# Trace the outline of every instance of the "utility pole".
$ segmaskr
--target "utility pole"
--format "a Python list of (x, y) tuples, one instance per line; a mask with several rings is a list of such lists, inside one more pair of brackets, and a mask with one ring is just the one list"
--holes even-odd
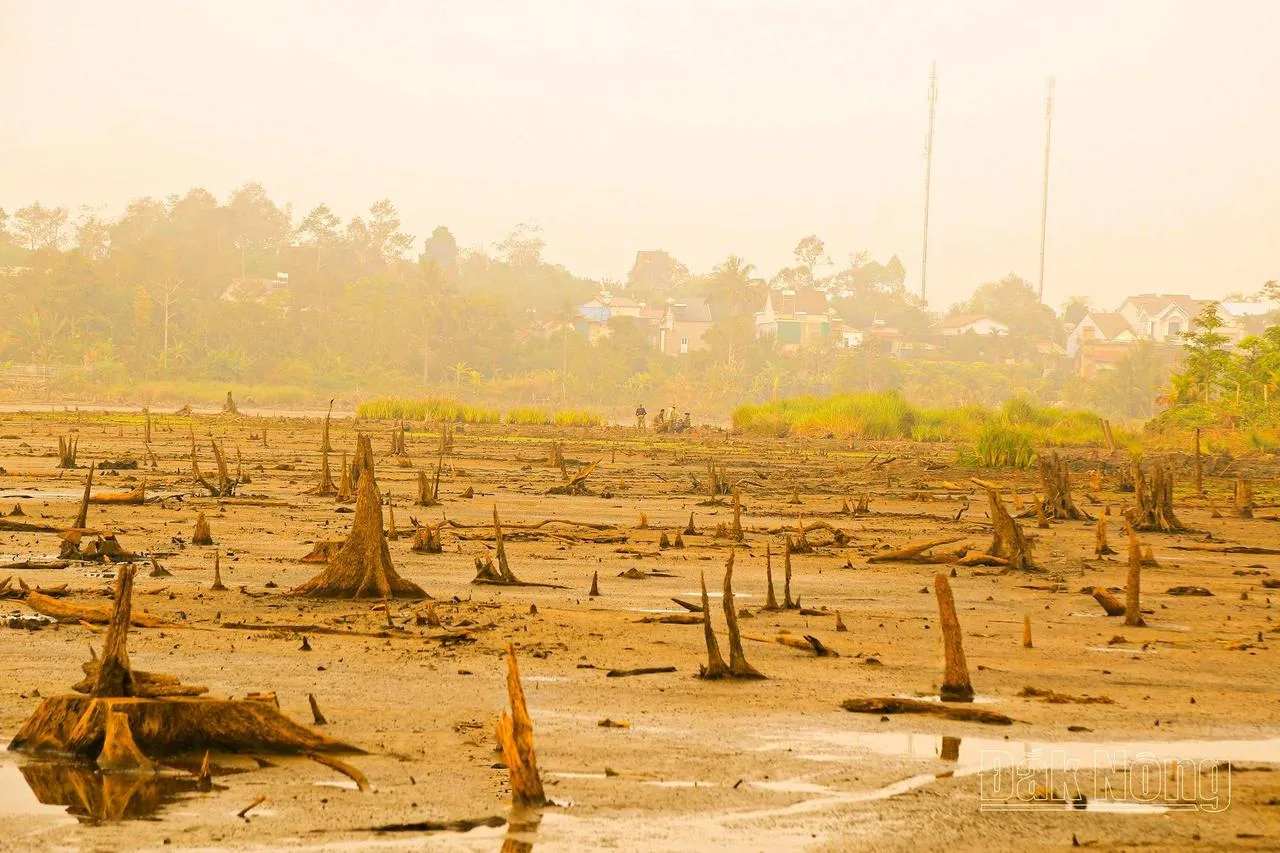
[(936, 60), (932, 62), (928, 95), (929, 107), (925, 154), (926, 161), (922, 256), (921, 261), (921, 300), (926, 301), (928, 237), (931, 179), (931, 168), (933, 144), (935, 108), (938, 93), (936, 82)]
[(1046, 110), (1046, 126), (1042, 194), (1042, 209), (1040, 239), (1040, 255), (1038, 289), (1039, 299), (1042, 304), (1044, 300), (1044, 276), (1049, 182), (1050, 162), (1050, 151), (1054, 98), (1055, 80), (1052, 76), (1047, 79)]

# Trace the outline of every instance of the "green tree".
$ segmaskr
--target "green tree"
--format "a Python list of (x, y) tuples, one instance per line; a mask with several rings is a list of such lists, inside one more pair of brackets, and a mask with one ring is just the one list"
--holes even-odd
[(1184, 398), (1189, 397), (1206, 403), (1210, 402), (1215, 389), (1219, 388), (1226, 376), (1231, 362), (1231, 354), (1225, 349), (1230, 337), (1219, 331), (1227, 324), (1220, 315), (1218, 304), (1214, 301), (1205, 306), (1199, 315), (1192, 320), (1192, 329), (1183, 333), (1186, 356), (1185, 369), (1179, 377), (1175, 387)]

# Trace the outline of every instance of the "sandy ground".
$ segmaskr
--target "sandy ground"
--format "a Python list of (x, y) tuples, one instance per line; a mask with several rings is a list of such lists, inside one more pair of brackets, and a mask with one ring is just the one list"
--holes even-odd
[[(158, 553), (173, 577), (138, 576), (135, 605), (175, 621), (174, 628), (133, 630), (129, 641), (134, 667), (173, 674), (223, 697), (274, 690), (286, 714), (309, 723), (308, 693), (315, 694), (332, 735), (368, 750), (353, 760), (375, 787), (361, 794), (343, 775), (302, 758), (216, 756), (218, 789), (207, 795), (139, 790), (138, 812), (165, 801), (149, 819), (99, 823), (67, 815), (65, 804), (39, 804), (24, 778), (32, 758), (0, 752), (0, 849), (155, 849), (160, 848), (498, 850), (1037, 850), (1083, 845), (1098, 849), (1278, 849), (1280, 842), (1280, 702), (1275, 611), (1262, 581), (1280, 576), (1280, 557), (1175, 550), (1205, 535), (1237, 544), (1280, 546), (1280, 525), (1265, 519), (1212, 518), (1209, 504), (1177, 494), (1180, 518), (1201, 534), (1142, 534), (1161, 566), (1143, 571), (1146, 629), (1106, 617), (1082, 587), (1124, 585), (1124, 557), (1095, 559), (1090, 523), (1026, 524), (1040, 572), (999, 575), (960, 566), (952, 580), (979, 705), (1015, 718), (1012, 727), (845, 713), (844, 698), (936, 694), (943, 666), (932, 577), (950, 566), (867, 563), (880, 548), (947, 533), (984, 548), (989, 540), (985, 496), (952, 497), (946, 484), (967, 484), (974, 471), (954, 467), (950, 447), (727, 439), (722, 433), (668, 437), (492, 428), (458, 431), (441, 486), (442, 507), (414, 507), (416, 469), (435, 465), (436, 431), (422, 427), (407, 436), (414, 469), (379, 459), (379, 487), (395, 496), (396, 519), (484, 524), (496, 503), (507, 525), (557, 518), (611, 524), (626, 542), (584, 543), (562, 525), (537, 538), (507, 531), (512, 570), (522, 579), (566, 588), (473, 586), (474, 558), (493, 546), (484, 529), (446, 529), (443, 555), (412, 554), (408, 535), (389, 543), (398, 571), (428, 589), (447, 627), (470, 632), (471, 643), (442, 643), (439, 629), (414, 624), (419, 602), (397, 602), (393, 637), (305, 633), (313, 651), (303, 652), (298, 631), (228, 629), (227, 623), (317, 624), (373, 634), (387, 627), (377, 602), (316, 602), (286, 594), (320, 568), (298, 562), (316, 540), (342, 538), (352, 519), (330, 499), (305, 496), (319, 469), (319, 421), (169, 417), (156, 419), (153, 443), (160, 467), (99, 476), (100, 491), (127, 491), (143, 474), (156, 495), (187, 495), (138, 507), (93, 505), (89, 524), (117, 530), (126, 549)], [(56, 470), (56, 437), (78, 430), (81, 461), (145, 457), (137, 418), (0, 414), (0, 508), (20, 503), (30, 520), (70, 524), (86, 472)], [(100, 636), (76, 624), (0, 631), (0, 735), (11, 736), (44, 697), (67, 692)], [(753, 637), (813, 634), (841, 655), (824, 659), (776, 643), (748, 640), (745, 652), (767, 681), (707, 683), (695, 677), (705, 654), (701, 626), (639, 623), (643, 617), (681, 611), (670, 598), (697, 599), (701, 573), (717, 592), (732, 548), (742, 630)], [(1106, 775), (1120, 792), (1137, 772), (1092, 773), (1096, 752), (1196, 760), (1200, 784), (1216, 778), (1218, 809), (1099, 811), (1093, 779)], [(516, 647), (534, 722), (540, 766), (555, 806), (540, 815), (510, 815), (507, 776), (494, 749), (493, 722), (506, 703), (504, 654), (508, 642)], [(992, 762), (1028, 754), (1081, 760), (1091, 809), (984, 811), (998, 787)], [(841, 528), (850, 541), (793, 557), (793, 593), (819, 614), (763, 611), (766, 544), (774, 547), (774, 579), (782, 596), (781, 529), (802, 516)], [(285, 499), (287, 507), (245, 507), (191, 496), (188, 429), (193, 425), (206, 475), (213, 467), (208, 438), (217, 436), (253, 479), (240, 493)], [(745, 545), (710, 535), (733, 514), (690, 488), (711, 458), (743, 485)], [(73, 601), (105, 602), (112, 582), (100, 565), (4, 572), (36, 585), (70, 584)], [(562, 475), (544, 462), (551, 436), (563, 438), (569, 469), (602, 458), (586, 496), (547, 496)], [(386, 823), (510, 816), (510, 825), (440, 833), (374, 833)], [(53, 534), (0, 533), (0, 562), (57, 554)], [(1128, 502), (1111, 475), (1090, 499), (1077, 473), (1076, 501), (1095, 515)], [(1016, 695), (1026, 686), (1113, 700), (1111, 704), (1053, 704)], [(692, 511), (699, 531), (682, 549), (658, 550), (658, 536), (682, 530)], [(209, 514), (216, 546), (187, 545), (200, 510)], [(608, 669), (674, 665), (674, 673), (608, 679)], [(1036, 475), (985, 472), (1029, 496)], [(391, 424), (367, 424), (379, 455), (389, 450)], [(210, 592), (214, 550), (220, 550), (227, 592)], [(351, 450), (353, 422), (334, 422), (334, 447)], [(1165, 807), (1173, 784), (1164, 765), (1151, 774)], [(869, 492), (871, 515), (852, 517), (840, 509)], [(1204, 585), (1213, 597), (1169, 596), (1177, 585)], [(1258, 481), (1257, 502), (1274, 502), (1274, 480)], [(1229, 480), (1208, 483), (1218, 505), (1225, 506)], [(1022, 648), (1023, 615), (1030, 615), (1035, 648)], [(602, 597), (587, 597), (592, 572), (599, 572)], [(268, 799), (243, 819), (235, 814), (262, 794)], [(674, 577), (619, 578), (632, 568)], [(31, 613), (20, 601), (7, 600), (0, 612)], [(1111, 523), (1112, 544), (1122, 551), (1122, 526)], [(838, 609), (849, 631), (833, 630)]]

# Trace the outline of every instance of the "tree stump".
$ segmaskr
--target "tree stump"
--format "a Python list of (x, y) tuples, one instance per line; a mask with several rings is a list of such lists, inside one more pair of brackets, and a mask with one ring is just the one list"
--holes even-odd
[(211, 534), (211, 529), (208, 521), (204, 513), (200, 512), (197, 518), (192, 540), (193, 545), (206, 546), (210, 546), (214, 544)]
[(1145, 623), (1142, 617), (1140, 606), (1140, 585), (1142, 562), (1141, 549), (1135, 531), (1131, 524), (1128, 530), (1129, 541), (1128, 552), (1129, 567), (1125, 593), (1125, 625), (1136, 627), (1144, 627)]
[(1130, 523), (1136, 531), (1178, 532), (1186, 529), (1174, 513), (1173, 502), (1173, 476), (1167, 464), (1158, 462), (1153, 465), (1150, 479), (1145, 475), (1140, 464), (1132, 467), (1137, 507), (1130, 511)]
[[(342, 547), (322, 573), (291, 591), (295, 595), (331, 598), (426, 598), (426, 593), (420, 586), (401, 577), (393, 567), (388, 546), (384, 537), (380, 495), (371, 466), (363, 472), (359, 480), (355, 515), (351, 531)], [(362, 443), (367, 447), (369, 438), (365, 436)]]
[(935, 575), (935, 592), (938, 605), (944, 646), (945, 662), (944, 678), (939, 695), (944, 702), (973, 702), (974, 692), (970, 680), (962, 644), (962, 637), (952, 593), (946, 575), (939, 573)]
[(511, 713), (502, 712), (497, 725), (497, 739), (506, 765), (510, 773), (513, 807), (540, 808), (547, 803), (537, 764), (533, 738), (533, 728), (519, 675), (514, 648), (510, 642), (507, 647), (507, 683)]
[(1055, 452), (1039, 456), (1039, 464), (1042, 484), (1044, 492), (1043, 504), (1045, 513), (1049, 518), (1059, 520), (1092, 520), (1092, 516), (1075, 505), (1071, 494), (1070, 473), (1066, 460)]
[(1006, 509), (998, 491), (992, 488), (988, 488), (993, 530), (993, 540), (988, 553), (1004, 560), (1011, 569), (1024, 570), (1031, 568), (1031, 549), (1020, 526), (1010, 515)]

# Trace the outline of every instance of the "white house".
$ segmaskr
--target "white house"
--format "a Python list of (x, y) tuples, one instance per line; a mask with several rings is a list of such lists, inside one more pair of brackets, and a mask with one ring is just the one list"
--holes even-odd
[(969, 333), (980, 335), (1007, 335), (1011, 331), (1007, 325), (987, 315), (955, 315), (943, 319), (937, 327), (940, 334), (944, 336), (954, 336)]
[(1069, 333), (1066, 341), (1065, 354), (1074, 357), (1083, 346), (1090, 344), (1104, 344), (1125, 345), (1137, 342), (1138, 338), (1122, 313), (1090, 312)]

